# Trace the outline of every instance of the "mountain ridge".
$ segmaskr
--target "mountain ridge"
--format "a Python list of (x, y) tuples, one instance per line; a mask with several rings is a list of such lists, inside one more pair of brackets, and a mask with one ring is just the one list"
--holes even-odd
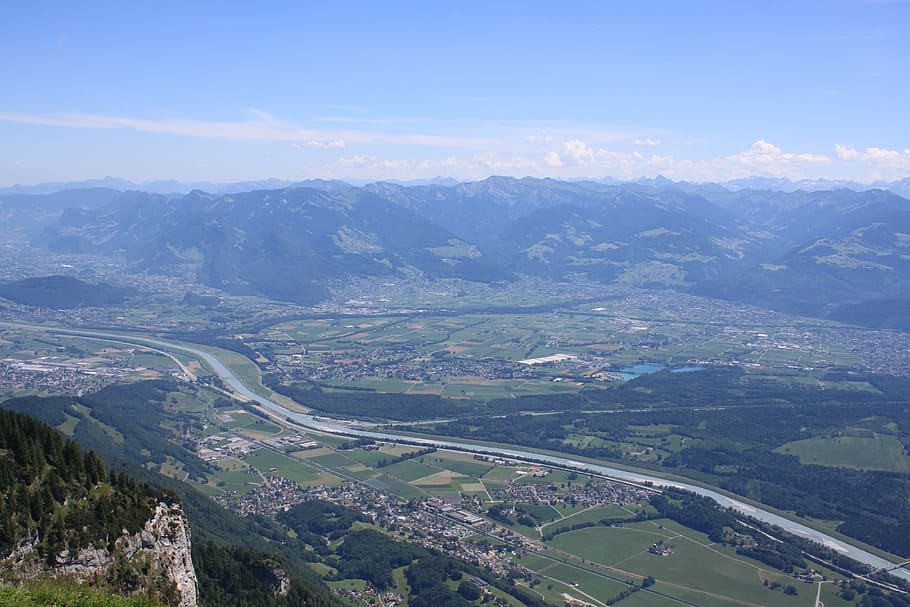
[[(353, 278), (452, 278), (485, 283), (508, 281), (523, 273), (560, 280), (579, 275), (596, 282), (684, 290), (738, 301), (761, 302), (776, 309), (825, 318), (869, 323), (857, 306), (868, 300), (880, 308), (903, 300), (910, 291), (910, 270), (905, 262), (910, 200), (880, 189), (777, 192), (747, 189), (732, 191), (717, 186), (661, 189), (646, 183), (614, 185), (589, 181), (494, 177), (476, 182), (440, 185), (402, 185), (385, 182), (360, 187), (324, 182), (298, 187), (219, 195), (196, 190), (180, 197), (133, 191), (113, 195), (101, 189), (98, 203), (78, 190), (71, 207), (64, 205), (65, 194), (52, 194), (45, 211), (26, 217), (14, 214), (0, 217), (0, 232), (30, 233), (32, 245), (60, 254), (88, 253), (122, 257), (138, 268), (163, 274), (191, 268), (199, 282), (225, 291), (311, 305), (329, 296), (332, 283)], [(894, 328), (910, 327), (910, 320), (897, 308), (884, 314)], [(35, 196), (33, 208), (41, 208), (42, 198)], [(876, 286), (887, 276), (888, 289)]]
[[(461, 184), (476, 183), (478, 180), (461, 180), (451, 177), (438, 176), (433, 178), (408, 180), (388, 179), (373, 181), (317, 178), (300, 180), (272, 178), (231, 182), (160, 180), (137, 181), (109, 176), (100, 179), (42, 182), (34, 184), (17, 184), (0, 187), (0, 196), (13, 195), (45, 195), (67, 190), (98, 188), (105, 188), (123, 192), (133, 190), (161, 194), (185, 194), (197, 189), (216, 194), (227, 194), (260, 189), (284, 189), (294, 187), (313, 187), (329, 189), (341, 189), (385, 183), (407, 187), (420, 186), (442, 186), (453, 187)], [(673, 180), (659, 175), (652, 178), (617, 179), (610, 177), (592, 177), (565, 179), (566, 183), (586, 182), (612, 186), (622, 185), (626, 186), (635, 185), (659, 189), (702, 189), (715, 187), (731, 191), (749, 189), (787, 192), (804, 191), (824, 191), (836, 189), (850, 189), (856, 191), (863, 191), (871, 189), (889, 189), (902, 196), (910, 196), (910, 177), (891, 181), (879, 180), (867, 183), (846, 179), (804, 178), (795, 180), (785, 177), (775, 177), (758, 175), (721, 181), (694, 182), (685, 180)]]

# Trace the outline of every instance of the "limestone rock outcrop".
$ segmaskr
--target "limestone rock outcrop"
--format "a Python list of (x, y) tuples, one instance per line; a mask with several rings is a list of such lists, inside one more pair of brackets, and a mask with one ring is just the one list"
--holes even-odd
[(113, 548), (95, 545), (75, 551), (62, 550), (49, 560), (40, 558), (37, 549), (41, 539), (33, 536), (22, 541), (0, 564), (17, 578), (31, 579), (43, 576), (66, 577), (81, 582), (105, 581), (129, 593), (153, 591), (174, 607), (198, 607), (198, 582), (192, 562), (189, 524), (181, 505), (159, 501), (153, 515), (137, 533), (131, 534), (125, 531), (113, 543)]

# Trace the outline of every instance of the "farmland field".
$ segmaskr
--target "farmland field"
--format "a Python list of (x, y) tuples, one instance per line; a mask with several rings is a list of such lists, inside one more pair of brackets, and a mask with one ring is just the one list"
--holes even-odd
[(574, 513), (570, 512), (564, 513), (564, 517), (543, 525), (544, 532), (549, 533), (557, 532), (561, 529), (567, 529), (574, 525), (590, 523), (598, 523), (600, 520), (614, 518), (626, 518), (630, 515), (628, 511), (619, 506), (611, 505), (609, 506), (597, 506), (587, 509), (578, 511)]
[(434, 474), (440, 472), (440, 469), (420, 462), (416, 460), (407, 460), (402, 462), (387, 466), (382, 470), (389, 474), (407, 482), (414, 481)]
[(493, 468), (492, 464), (475, 460), (471, 456), (452, 452), (437, 452), (427, 457), (424, 461), (430, 461), (435, 465), (467, 476), (482, 477)]
[(332, 485), (338, 483), (338, 478), (317, 470), (302, 463), (264, 449), (259, 449), (253, 454), (243, 459), (246, 463), (257, 468), (262, 474), (269, 474), (273, 468), (276, 475), (296, 482), (302, 486), (321, 485)]
[[(792, 580), (787, 575), (768, 572), (764, 565), (737, 555), (733, 550), (714, 545), (702, 534), (665, 520), (658, 520), (645, 523), (633, 523), (620, 528), (598, 527), (559, 535), (550, 543), (554, 546), (592, 561), (640, 575), (652, 575), (662, 581), (712, 593), (743, 601), (756, 602), (768, 601), (769, 590), (762, 585), (762, 578), (775, 579), (786, 585)], [(648, 553), (648, 545), (664, 539), (671, 544), (673, 553), (668, 558)], [(791, 604), (783, 593), (775, 593), (773, 602), (763, 604)]]
[[(714, 545), (704, 535), (667, 520), (627, 524), (622, 527), (596, 527), (562, 534), (547, 543), (555, 548), (589, 562), (589, 567), (604, 566), (604, 573), (629, 579), (652, 575), (659, 581), (654, 589), (704, 605), (729, 605), (746, 603), (769, 606), (802, 604), (801, 600), (764, 587), (765, 579), (785, 585), (792, 583), (790, 576), (768, 571), (762, 564), (737, 555), (734, 550)], [(559, 577), (564, 580), (578, 580), (580, 575), (575, 571), (565, 571), (566, 565), (555, 565), (537, 557), (523, 557), (522, 563), (543, 574), (559, 571)], [(648, 552), (648, 547), (658, 541), (667, 541), (672, 547), (672, 555), (660, 556)], [(645, 593), (638, 593), (635, 604), (646, 605), (655, 604)]]
[(897, 436), (856, 429), (849, 429), (844, 432), (833, 436), (816, 437), (788, 443), (778, 448), (778, 452), (799, 456), (801, 463), (874, 470), (884, 470), (910, 474), (910, 460), (905, 451), (904, 446)]
[(520, 558), (519, 563), (537, 572), (546, 578), (562, 581), (567, 587), (566, 591), (580, 598), (584, 598), (588, 595), (604, 599), (618, 594), (627, 588), (626, 584), (602, 577), (584, 569), (576, 568), (566, 564), (552, 561), (537, 555), (529, 554)]
[(652, 530), (629, 526), (620, 528), (604, 527), (595, 527), (564, 533), (551, 540), (549, 544), (559, 549), (589, 560), (612, 566), (634, 555), (645, 553), (650, 545), (668, 538), (669, 534), (659, 532), (656, 527)]

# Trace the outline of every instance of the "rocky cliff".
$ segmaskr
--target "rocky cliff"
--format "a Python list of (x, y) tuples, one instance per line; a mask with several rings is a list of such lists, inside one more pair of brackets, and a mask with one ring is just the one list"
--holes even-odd
[(109, 584), (120, 591), (153, 595), (166, 604), (178, 607), (196, 607), (198, 600), (198, 583), (191, 559), (191, 547), (188, 521), (180, 505), (159, 501), (152, 516), (138, 532), (130, 534), (125, 530), (108, 546), (95, 545), (73, 552), (63, 550), (49, 558), (40, 558), (37, 548), (42, 538), (35, 536), (25, 538), (2, 562), (2, 568), (12, 573), (13, 577), (31, 579), (43, 576), (66, 577), (81, 582)]

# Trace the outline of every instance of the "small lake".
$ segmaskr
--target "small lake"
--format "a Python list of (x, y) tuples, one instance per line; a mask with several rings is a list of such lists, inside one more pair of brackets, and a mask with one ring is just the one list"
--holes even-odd
[[(665, 365), (661, 365), (648, 363), (642, 363), (620, 369), (619, 376), (624, 382), (645, 375), (656, 373), (667, 368)], [(670, 373), (683, 373), (700, 371), (705, 368), (698, 366), (685, 366), (670, 369)]]

